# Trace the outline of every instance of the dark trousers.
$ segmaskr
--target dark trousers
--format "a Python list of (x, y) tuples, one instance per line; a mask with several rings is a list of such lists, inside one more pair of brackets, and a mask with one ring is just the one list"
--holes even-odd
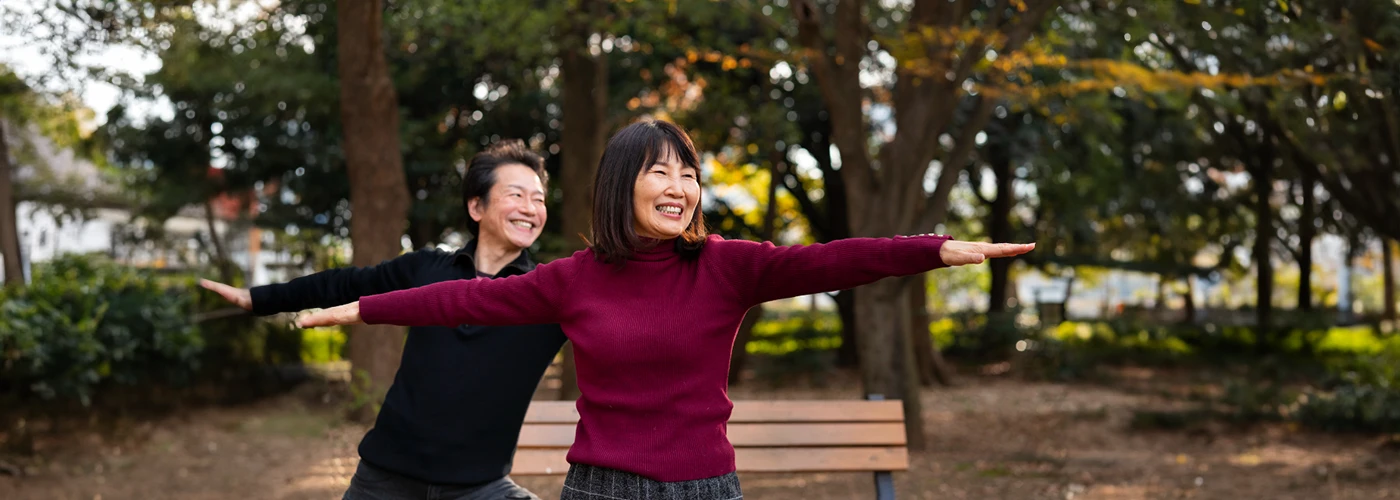
[(688, 481), (670, 482), (655, 481), (638, 475), (613, 469), (577, 464), (572, 464), (564, 483), (561, 500), (739, 500), (743, 498), (737, 474), (732, 472), (721, 476)]
[(541, 500), (538, 496), (517, 485), (507, 476), (485, 484), (472, 486), (442, 485), (423, 482), (378, 467), (361, 460), (342, 500)]

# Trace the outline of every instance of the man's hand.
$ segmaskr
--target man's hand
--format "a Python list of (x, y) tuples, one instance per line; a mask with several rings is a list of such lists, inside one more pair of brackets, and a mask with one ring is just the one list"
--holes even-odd
[(969, 242), (954, 240), (948, 240), (943, 243), (940, 250), (940, 257), (947, 266), (959, 266), (971, 264), (980, 264), (989, 258), (1001, 258), (1017, 256), (1028, 252), (1034, 249), (1035, 243), (1025, 244)]
[(245, 310), (251, 311), (253, 306), (249, 289), (237, 288), (221, 283), (205, 279), (201, 279), (199, 283), (201, 287), (212, 291), (218, 294), (229, 302)]
[(362, 323), (360, 315), (359, 301), (346, 304), (303, 315), (295, 323), (300, 328), (307, 328), (323, 326), (349, 325)]

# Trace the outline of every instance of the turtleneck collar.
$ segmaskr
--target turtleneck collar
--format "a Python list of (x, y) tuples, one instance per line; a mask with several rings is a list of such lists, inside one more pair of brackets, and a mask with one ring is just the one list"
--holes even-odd
[(631, 260), (646, 261), (660, 261), (676, 257), (678, 254), (676, 250), (676, 239), (657, 240), (653, 239), (643, 238), (641, 247), (633, 249)]

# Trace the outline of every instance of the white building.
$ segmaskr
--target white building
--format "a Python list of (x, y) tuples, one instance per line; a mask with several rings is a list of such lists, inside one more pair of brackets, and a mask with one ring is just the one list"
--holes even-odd
[[(25, 139), (37, 162), (16, 165), (17, 220), (23, 269), (28, 280), (33, 263), (46, 261), (70, 253), (104, 255), (116, 261), (139, 267), (175, 269), (206, 263), (210, 260), (199, 242), (206, 241), (210, 226), (204, 206), (188, 206), (163, 224), (161, 241), (139, 237), (145, 230), (123, 199), (116, 183), (95, 164), (55, 145), (32, 128)], [(294, 260), (287, 253), (265, 250), (272, 243), (271, 234), (253, 227), (246, 217), (240, 217), (237, 201), (223, 197), (211, 201), (214, 212), (213, 225), (231, 258), (244, 271), (248, 284), (259, 284), (305, 274), (306, 270), (288, 264)], [(78, 210), (69, 205), (81, 205), (84, 209)], [(0, 279), (4, 271), (0, 265)]]

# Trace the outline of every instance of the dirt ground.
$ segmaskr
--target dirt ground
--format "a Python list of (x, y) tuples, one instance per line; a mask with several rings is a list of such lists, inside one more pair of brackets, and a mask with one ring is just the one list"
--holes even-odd
[[(1181, 405), (1138, 390), (1127, 392), (1101, 386), (1036, 383), (1004, 379), (967, 378), (957, 387), (925, 390), (925, 414), (931, 450), (912, 454), (911, 470), (895, 474), (899, 499), (1132, 499), (1145, 498), (1242, 499), (1400, 499), (1400, 454), (1379, 437), (1317, 434), (1282, 425), (1237, 429), (1207, 425), (1180, 431), (1138, 431), (1129, 427), (1134, 410)], [(341, 423), (335, 403), (327, 403), (312, 387), (250, 406), (204, 409), (157, 421), (126, 423), (118, 433), (71, 433), (60, 439), (40, 442), (37, 456), (4, 458), (24, 475), (0, 474), (0, 499), (339, 499), (357, 462), (355, 447), (366, 427)], [(869, 474), (740, 474), (747, 498), (817, 500), (873, 497), (873, 480)], [(853, 399), (859, 396), (854, 384), (847, 380), (823, 389), (735, 388), (733, 399)], [(519, 477), (517, 480), (546, 498), (557, 498), (563, 477)]]

